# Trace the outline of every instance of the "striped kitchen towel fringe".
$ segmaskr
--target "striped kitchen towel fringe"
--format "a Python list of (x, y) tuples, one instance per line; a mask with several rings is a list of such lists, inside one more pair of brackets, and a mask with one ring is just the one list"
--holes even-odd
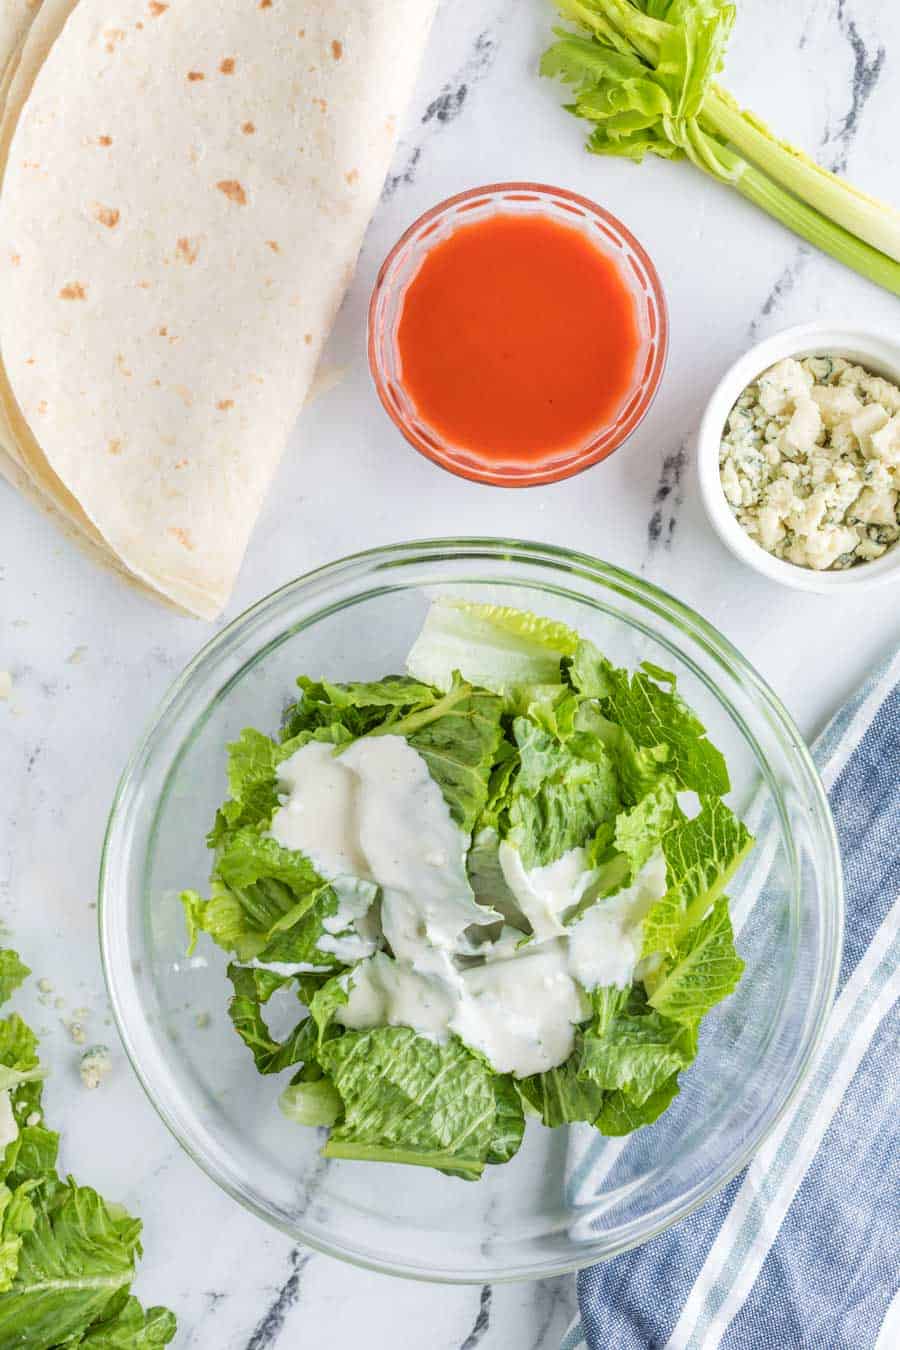
[(836, 1000), (824, 1037), (799, 1096), (750, 1166), (700, 1210), (637, 1250), (582, 1272), (578, 1278), (579, 1315), (563, 1340), (561, 1350), (781, 1350), (896, 1350), (900, 1345), (900, 1151), (897, 1126), (900, 1113), (900, 655), (899, 651), (834, 718), (813, 749), (828, 794), (843, 853), (847, 903), (845, 942)]

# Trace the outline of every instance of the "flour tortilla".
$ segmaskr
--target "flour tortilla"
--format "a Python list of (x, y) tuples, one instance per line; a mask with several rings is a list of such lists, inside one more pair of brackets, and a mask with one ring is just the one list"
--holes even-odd
[[(155, 590), (193, 613), (212, 618), (226, 601), (283, 446), (312, 381), (319, 355), (356, 260), (363, 234), (379, 196), (436, 4), (430, 0), (206, 0), (45, 0), (25, 43), (0, 126), (0, 156), (9, 144), (0, 202), (0, 405), (0, 444), (38, 491), (73, 528)], [(46, 34), (69, 16), (45, 56)]]

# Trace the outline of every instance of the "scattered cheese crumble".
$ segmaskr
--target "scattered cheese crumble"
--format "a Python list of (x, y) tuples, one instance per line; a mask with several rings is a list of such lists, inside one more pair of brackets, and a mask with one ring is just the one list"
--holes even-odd
[(729, 415), (720, 449), (720, 476), (726, 499), (745, 532), (766, 551), (788, 562), (817, 570), (841, 570), (878, 558), (900, 538), (900, 387), (841, 357), (820, 356), (781, 360), (745, 389)]
[(112, 1061), (110, 1053), (107, 1047), (103, 1045), (94, 1045), (82, 1055), (80, 1063), (80, 1077), (85, 1087), (91, 1090), (98, 1088), (111, 1071)]

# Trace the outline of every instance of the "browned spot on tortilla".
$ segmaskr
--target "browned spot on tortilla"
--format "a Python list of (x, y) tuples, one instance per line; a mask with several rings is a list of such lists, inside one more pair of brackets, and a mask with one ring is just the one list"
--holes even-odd
[(149, 4), (148, 6), (150, 14), (154, 17), (159, 17), (169, 8), (168, 4), (160, 2), (162, 0), (149, 0)]
[(343, 53), (343, 45), (341, 41), (334, 39), (331, 44), (331, 47), (333, 58), (337, 61), (341, 60)]
[(142, 21), (137, 21), (134, 27), (138, 30), (143, 30), (144, 25)]
[(141, 280), (136, 283), (138, 288), (145, 289), (151, 289), (151, 282), (147, 280)]
[(259, 7), (261, 9), (272, 7), (272, 0), (260, 0)]
[(235, 59), (231, 57), (227, 57), (222, 60), (219, 67), (220, 74), (230, 74), (234, 73), (235, 67)]
[(313, 103), (320, 108), (323, 113), (327, 112), (328, 105), (326, 100), (323, 98), (313, 98)]
[(353, 169), (345, 174), (345, 178), (348, 185), (354, 185), (359, 179), (359, 172), (357, 169)]
[(193, 405), (193, 396), (190, 390), (182, 385), (175, 386), (175, 391), (186, 405), (189, 407)]
[(176, 250), (178, 257), (188, 265), (193, 265), (196, 261), (199, 254), (200, 244), (199, 239), (192, 239), (188, 237), (180, 237), (177, 241)]
[(59, 292), (59, 298), (66, 300), (86, 300), (86, 290), (82, 283), (78, 282), (74, 282), (64, 285)]
[(13, 266), (19, 266), (21, 263), (21, 255), (15, 252), (10, 254), (10, 261)]
[(216, 406), (218, 410), (225, 411), (233, 407), (234, 405), (234, 400), (230, 399), (224, 399), (217, 402)]
[(107, 53), (114, 53), (116, 45), (124, 39), (126, 35), (125, 31), (116, 28), (104, 30), (104, 36), (107, 40), (105, 44), (105, 49)]
[(37, 404), (37, 409), (38, 413), (42, 415), (46, 413), (48, 404), (46, 400), (42, 400)]
[(203, 72), (193, 70), (188, 72), (187, 77), (188, 81), (193, 82), (201, 81), (205, 79), (205, 76)]
[(254, 134), (256, 130), (255, 125), (250, 121), (246, 121), (241, 128), (243, 134), (248, 135)]
[(101, 224), (108, 228), (115, 228), (120, 219), (120, 213), (118, 209), (96, 204), (94, 208), (94, 215), (96, 220)]
[(24, 160), (22, 163), (24, 168), (29, 169), (39, 169), (41, 166), (39, 161), (32, 161)]
[(183, 469), (187, 466), (189, 462), (187, 458), (182, 458), (175, 462), (174, 467), (177, 470)]
[(297, 30), (297, 36), (302, 39), (306, 37), (306, 32), (305, 27)]
[(252, 372), (249, 376), (250, 380), (260, 385), (264, 384), (264, 378), (260, 375)]
[(120, 353), (118, 353), (115, 358), (117, 367), (121, 374), (126, 377), (132, 377), (133, 371), (126, 366), (124, 356)]
[(97, 145), (104, 147), (109, 147), (112, 143), (112, 138), (107, 135), (100, 135), (97, 139)]
[(276, 240), (267, 240), (266, 243), (269, 248), (275, 253), (280, 253), (280, 247)]
[(30, 357), (25, 360), (25, 364), (31, 366), (35, 364), (35, 357)]
[(187, 529), (180, 527), (170, 527), (168, 533), (182, 544), (188, 551), (193, 551), (195, 547), (190, 534)]
[(220, 180), (216, 185), (217, 189), (223, 193), (228, 199), (237, 204), (245, 205), (247, 201), (246, 193), (238, 180)]
[(123, 446), (123, 441), (117, 437), (109, 440), (107, 448), (110, 455), (118, 455), (121, 453)]
[(306, 333), (304, 336), (304, 341), (306, 345), (311, 345), (313, 339), (311, 333)]

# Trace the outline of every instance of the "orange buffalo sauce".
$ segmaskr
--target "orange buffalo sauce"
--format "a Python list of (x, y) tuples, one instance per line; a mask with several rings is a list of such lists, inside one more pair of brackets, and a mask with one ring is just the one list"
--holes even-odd
[(461, 227), (431, 248), (405, 294), (396, 337), (403, 385), (418, 413), (442, 438), (472, 453), (486, 464), (514, 461), (532, 466), (580, 445), (614, 419), (632, 385), (639, 340), (634, 300), (614, 261), (577, 229), (540, 215), (499, 214)]

